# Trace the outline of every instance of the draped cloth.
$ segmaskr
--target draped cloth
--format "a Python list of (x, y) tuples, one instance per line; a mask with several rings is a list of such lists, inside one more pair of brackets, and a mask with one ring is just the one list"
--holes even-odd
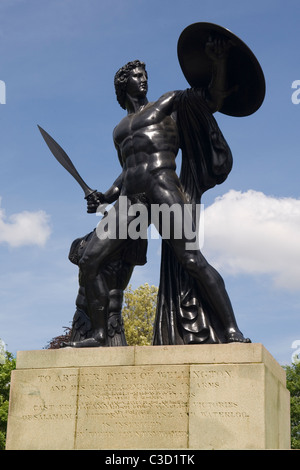
[[(182, 162), (180, 176), (180, 181), (188, 203), (195, 208), (193, 216), (196, 225), (196, 205), (200, 204), (202, 194), (207, 190), (225, 181), (232, 167), (232, 154), (205, 99), (205, 90), (197, 89), (189, 89), (179, 93), (178, 101), (177, 120), (182, 156)], [(205, 304), (199, 288), (192, 277), (184, 270), (175, 257), (167, 241), (162, 240), (162, 251), (159, 289), (153, 339), (153, 345), (177, 344), (222, 343), (224, 339), (221, 326), (209, 306)]]

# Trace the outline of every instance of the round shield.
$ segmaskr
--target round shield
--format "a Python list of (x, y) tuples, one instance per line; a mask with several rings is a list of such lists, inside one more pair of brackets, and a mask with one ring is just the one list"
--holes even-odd
[(231, 91), (229, 95), (224, 99), (224, 103), (219, 111), (224, 114), (232, 116), (247, 116), (252, 114), (258, 110), (264, 100), (265, 92), (265, 82), (264, 75), (258, 61), (248, 46), (230, 31), (220, 26), (214, 24), (201, 22), (192, 24), (184, 29), (179, 38), (177, 49), (179, 62), (184, 75), (191, 87), (208, 87), (211, 81), (213, 72), (213, 63), (206, 53), (206, 45), (209, 40), (218, 39), (224, 39), (230, 42), (227, 54), (226, 73), (227, 89)]

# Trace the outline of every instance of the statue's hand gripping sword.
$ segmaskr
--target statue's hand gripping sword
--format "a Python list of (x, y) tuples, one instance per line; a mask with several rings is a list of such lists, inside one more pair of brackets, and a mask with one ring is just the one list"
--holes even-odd
[(98, 190), (92, 190), (85, 182), (79, 174), (72, 162), (64, 150), (60, 146), (45, 130), (38, 126), (39, 129), (44, 139), (50, 150), (54, 156), (58, 161), (75, 179), (79, 184), (83, 190), (85, 195), (85, 199), (88, 199), (92, 194), (96, 194)]

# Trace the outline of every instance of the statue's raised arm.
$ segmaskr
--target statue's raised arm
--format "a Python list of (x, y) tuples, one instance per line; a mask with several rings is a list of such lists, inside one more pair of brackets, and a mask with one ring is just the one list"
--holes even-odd
[[(179, 62), (183, 73), (190, 86), (194, 88), (210, 88), (210, 92), (223, 92), (228, 93), (218, 111), (231, 116), (245, 116), (255, 113), (260, 107), (265, 97), (265, 81), (263, 72), (259, 63), (254, 54), (244, 42), (226, 28), (210, 23), (199, 22), (192, 24), (183, 30), (179, 38), (177, 48)], [(225, 87), (227, 90), (217, 90), (218, 86)], [(216, 67), (218, 70), (219, 76), (216, 75)], [(214, 100), (218, 99), (215, 93)]]

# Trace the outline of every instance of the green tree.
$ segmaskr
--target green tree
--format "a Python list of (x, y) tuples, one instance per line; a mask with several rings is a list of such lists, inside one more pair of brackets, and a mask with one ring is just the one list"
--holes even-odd
[(128, 345), (150, 345), (152, 340), (153, 330), (153, 326), (155, 317), (157, 298), (158, 288), (146, 283), (133, 291), (131, 285), (128, 286), (124, 293), (124, 300), (122, 312), (124, 323), (126, 338)]
[(284, 366), (286, 373), (287, 383), (287, 387), (290, 392), (291, 421), (291, 449), (300, 449), (300, 362), (297, 363), (294, 363), (290, 366)]
[(5, 448), (6, 433), (8, 414), (9, 398), (10, 384), (11, 372), (16, 366), (16, 361), (12, 353), (5, 352), (5, 359), (3, 363), (0, 363), (0, 450), (4, 450)]

